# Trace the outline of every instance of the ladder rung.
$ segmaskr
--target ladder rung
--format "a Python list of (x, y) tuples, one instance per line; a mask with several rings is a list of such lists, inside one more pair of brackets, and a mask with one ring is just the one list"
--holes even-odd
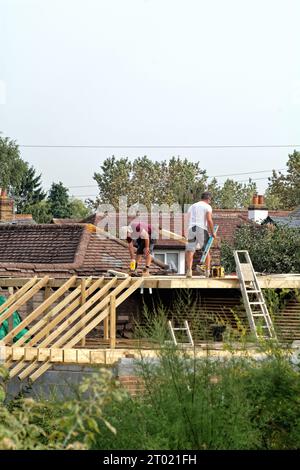
[(261, 305), (265, 304), (265, 302), (249, 302), (250, 305)]
[(253, 317), (263, 317), (266, 315), (262, 314), (253, 314)]
[(256, 290), (246, 290), (247, 293), (259, 293), (262, 291)]
[(186, 328), (173, 328), (173, 331), (188, 331), (188, 329)]

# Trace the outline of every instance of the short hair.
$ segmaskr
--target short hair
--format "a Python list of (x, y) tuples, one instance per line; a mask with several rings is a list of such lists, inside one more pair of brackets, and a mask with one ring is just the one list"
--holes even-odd
[(201, 199), (204, 200), (212, 199), (212, 194), (209, 192), (205, 192), (203, 193), (202, 194)]

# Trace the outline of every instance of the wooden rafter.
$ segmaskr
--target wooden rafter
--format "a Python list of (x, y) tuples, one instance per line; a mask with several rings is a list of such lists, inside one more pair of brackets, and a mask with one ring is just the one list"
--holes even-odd
[[(73, 347), (75, 345), (102, 321), (108, 315), (109, 311), (108, 305), (110, 301), (110, 296), (112, 295), (116, 296), (131, 283), (131, 279), (127, 278), (108, 295), (87, 314), (84, 318), (86, 326), (82, 329), (83, 321), (81, 320), (72, 327), (66, 331), (64, 335), (57, 340), (52, 346), (54, 348), (60, 347), (67, 348)], [(47, 362), (40, 367), (29, 377), (33, 381), (36, 379), (52, 366)], [(36, 360), (35, 362), (25, 369), (18, 377), (22, 380), (32, 373), (39, 364)], [(105, 309), (101, 314), (94, 318), (103, 308)], [(138, 279), (137, 282), (139, 286), (142, 280)], [(87, 322), (91, 322), (88, 325)], [(72, 338), (75, 334), (77, 335)]]

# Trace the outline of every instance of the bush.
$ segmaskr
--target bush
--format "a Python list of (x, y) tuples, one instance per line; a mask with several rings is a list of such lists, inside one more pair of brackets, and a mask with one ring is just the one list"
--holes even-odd
[(236, 269), (233, 254), (233, 250), (248, 250), (254, 267), (257, 272), (266, 273), (300, 273), (300, 231), (296, 229), (292, 229), (285, 226), (276, 227), (272, 226), (242, 225), (236, 232), (236, 236), (233, 245), (223, 242), (221, 246), (221, 255), (222, 263), (227, 272), (234, 272)]

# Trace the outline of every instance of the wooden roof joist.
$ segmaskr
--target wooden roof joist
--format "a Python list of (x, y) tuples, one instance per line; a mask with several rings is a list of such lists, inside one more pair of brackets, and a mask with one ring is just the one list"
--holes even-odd
[[(77, 277), (73, 276), (43, 302), (3, 339), (2, 345), (9, 345), (18, 332), (27, 327), (28, 331), (11, 346), (11, 355), (7, 356), (5, 363), (6, 367), (11, 368), (10, 373), (11, 378), (17, 375), (22, 380), (29, 376), (31, 380), (35, 380), (51, 366), (51, 358), (43, 353), (31, 354), (30, 364), (28, 364), (28, 351), (37, 350), (43, 351), (47, 349), (71, 349), (91, 331), (110, 316), (111, 340), (113, 344), (115, 340), (115, 309), (144, 282), (144, 278), (132, 279), (128, 277), (120, 282), (116, 277), (104, 282), (104, 276), (94, 281), (90, 278), (82, 280), (81, 285), (69, 292), (70, 288), (76, 286)], [(28, 290), (21, 298), (12, 303), (5, 315), (11, 314), (24, 298), (29, 298)], [(46, 277), (30, 288), (37, 290), (46, 285), (48, 280)], [(44, 363), (41, 367), (40, 361), (44, 356)], [(20, 350), (24, 352), (20, 358)], [(18, 351), (16, 364), (16, 351)], [(29, 289), (27, 283), (25, 288)]]

